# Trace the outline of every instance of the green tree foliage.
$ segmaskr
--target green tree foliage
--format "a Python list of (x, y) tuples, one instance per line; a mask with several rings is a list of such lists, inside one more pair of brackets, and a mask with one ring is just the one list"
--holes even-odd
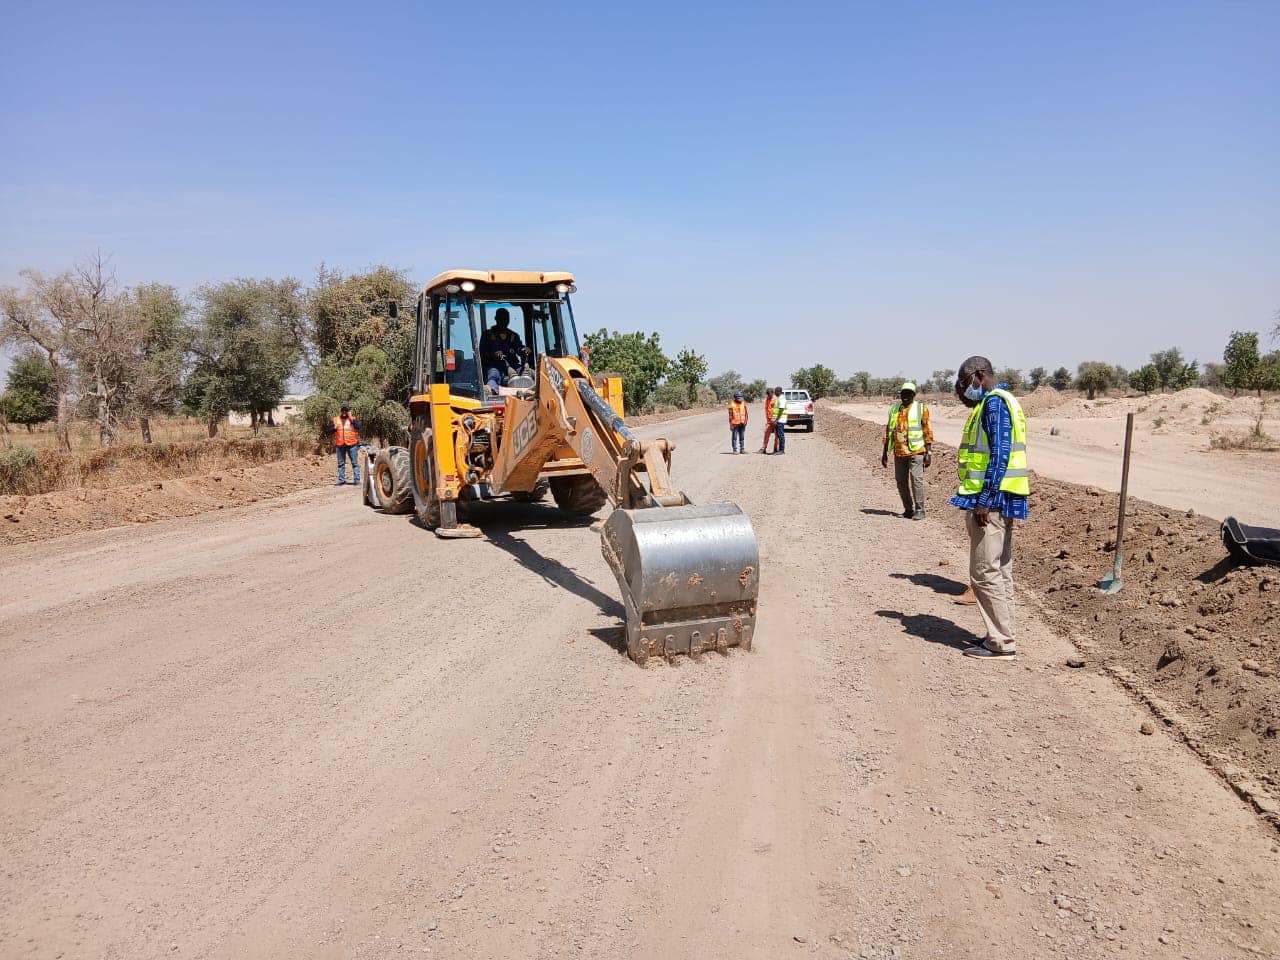
[(1149, 363), (1135, 371), (1129, 377), (1129, 385), (1145, 394), (1159, 389), (1160, 383), (1159, 371), (1154, 364)]
[(745, 391), (745, 384), (740, 374), (733, 369), (709, 378), (708, 384), (715, 394), (717, 401), (724, 402), (730, 400), (736, 391)]
[(646, 409), (652, 401), (658, 382), (668, 371), (671, 362), (661, 349), (660, 338), (657, 333), (646, 334), (639, 332), (624, 334), (601, 329), (582, 338), (584, 344), (590, 352), (592, 373), (597, 375), (612, 374), (622, 377), (625, 409), (630, 413)]
[(216, 436), (219, 422), (232, 410), (249, 414), (255, 429), (262, 418), (278, 404), (299, 361), (299, 350), (290, 325), (301, 312), (300, 293), (296, 280), (240, 279), (203, 286), (198, 292), (200, 302), (199, 325), (190, 350), (195, 361), (183, 391), (183, 401), (206, 421), (210, 436)]
[(951, 393), (954, 386), (955, 369), (940, 369), (933, 371), (930, 379), (920, 384), (921, 391), (925, 393)]
[(995, 377), (996, 381), (1000, 383), (1005, 383), (1011, 392), (1018, 393), (1025, 391), (1026, 387), (1026, 383), (1020, 370), (1013, 368), (1006, 368), (996, 372)]
[(339, 414), (341, 404), (349, 403), (355, 416), (361, 423), (362, 436), (378, 438), (383, 445), (402, 442), (404, 430), (409, 424), (408, 410), (404, 404), (389, 398), (399, 390), (393, 379), (400, 375), (386, 352), (369, 344), (358, 351), (351, 364), (321, 363), (316, 369), (316, 391), (304, 404), (303, 420), (319, 434), (331, 419)]
[(749, 402), (754, 402), (762, 398), (765, 392), (768, 388), (767, 382), (762, 379), (755, 379), (743, 385), (742, 390), (745, 399)]
[(1251, 332), (1235, 331), (1231, 333), (1223, 357), (1224, 364), (1223, 377), (1224, 385), (1236, 392), (1240, 390), (1261, 389), (1258, 383), (1257, 372), (1261, 360), (1258, 346), (1259, 338), (1257, 333)]
[(24, 424), (30, 432), (31, 425), (45, 422), (55, 418), (57, 411), (57, 395), (54, 370), (45, 357), (33, 351), (17, 356), (8, 372), (6, 389), (0, 397), (0, 413), (8, 422)]
[(838, 379), (834, 371), (822, 364), (817, 364), (811, 367), (801, 368), (793, 373), (791, 379), (792, 385), (798, 388), (807, 390), (814, 401), (833, 393)]
[(683, 384), (687, 392), (690, 405), (696, 403), (698, 398), (698, 387), (708, 370), (707, 362), (704, 356), (684, 347), (678, 353), (668, 372), (668, 378), (672, 381)]
[(1110, 365), (1099, 361), (1087, 361), (1079, 364), (1076, 381), (1077, 388), (1087, 392), (1088, 399), (1093, 400), (1097, 392), (1105, 392), (1112, 385), (1114, 370)]
[(1260, 396), (1262, 390), (1273, 391), (1280, 391), (1280, 350), (1275, 350), (1261, 357), (1255, 376)]
[[(390, 370), (387, 399), (407, 401), (411, 382), (415, 336), (415, 287), (404, 272), (380, 264), (363, 273), (345, 275), (321, 264), (314, 285), (308, 293), (306, 303), (309, 321), (300, 332), (314, 344), (314, 350), (301, 353), (310, 366), (325, 363), (341, 366), (352, 364), (362, 347), (376, 346), (386, 354)], [(391, 302), (398, 304), (397, 316), (391, 317)]]
[(144, 443), (151, 443), (150, 419), (155, 415), (171, 412), (177, 404), (186, 357), (194, 332), (186, 323), (188, 308), (172, 286), (156, 283), (140, 284), (127, 292), (128, 308), (132, 313), (137, 337), (128, 378), (126, 401), (131, 412), (137, 416)]
[(689, 396), (687, 385), (683, 382), (672, 380), (667, 380), (655, 389), (653, 397), (654, 403), (660, 406), (671, 407), (682, 410), (689, 409), (692, 405)]
[(1161, 389), (1178, 390), (1194, 385), (1199, 377), (1199, 367), (1196, 361), (1186, 362), (1179, 348), (1171, 348), (1151, 354), (1151, 362), (1156, 367), (1160, 377)]
[(1199, 385), (1209, 389), (1219, 389), (1225, 387), (1224, 377), (1225, 369), (1223, 364), (1210, 361), (1204, 364), (1200, 374)]
[(1070, 388), (1073, 380), (1071, 373), (1066, 367), (1059, 367), (1053, 373), (1049, 379), (1049, 385), (1060, 391), (1064, 391)]
[(1038, 366), (1031, 369), (1029, 373), (1029, 385), (1032, 390), (1037, 389), (1048, 381), (1048, 373), (1043, 366)]

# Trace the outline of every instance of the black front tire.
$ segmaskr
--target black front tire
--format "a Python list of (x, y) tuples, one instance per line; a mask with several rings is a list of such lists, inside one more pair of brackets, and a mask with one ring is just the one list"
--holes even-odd
[(814, 423), (811, 421), (806, 424), (806, 432), (811, 434), (814, 430)]
[(602, 508), (609, 499), (605, 491), (590, 474), (566, 477), (555, 477), (550, 480), (550, 488), (557, 506), (564, 512), (572, 516), (585, 516), (593, 514)]
[(410, 459), (409, 452), (402, 447), (395, 446), (379, 451), (373, 465), (373, 479), (381, 505), (382, 511), (389, 514), (403, 514), (411, 512), (414, 508)]

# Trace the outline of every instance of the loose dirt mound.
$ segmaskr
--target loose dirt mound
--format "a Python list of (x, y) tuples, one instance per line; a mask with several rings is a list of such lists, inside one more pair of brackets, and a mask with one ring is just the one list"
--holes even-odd
[(1068, 398), (1061, 392), (1051, 386), (1043, 385), (1035, 390), (1019, 398), (1019, 402), (1028, 416), (1041, 416), (1067, 402)]
[(88, 489), (47, 493), (34, 496), (0, 496), (0, 544), (40, 540), (82, 531), (188, 516), (211, 510), (238, 506), (335, 482), (330, 460), (315, 456), (278, 461), (260, 466), (235, 468), (203, 476), (161, 480), (108, 489)]
[[(1187, 741), (1280, 826), (1280, 651), (1280, 568), (1237, 567), (1228, 560), (1215, 521), (1182, 512), (1131, 499), (1126, 535), (1123, 592), (1110, 598), (1099, 593), (1094, 584), (1111, 569), (1118, 495), (1038, 476), (1034, 481), (1031, 519), (1021, 526), (1017, 550), (1018, 583), (1063, 633), (1074, 638), (1090, 659), (1116, 675), (1186, 736)], [(879, 459), (881, 433), (876, 425), (827, 409), (825, 433), (838, 443), (870, 459)], [(940, 444), (929, 496), (936, 509), (946, 509), (955, 450)], [(958, 538), (950, 546), (955, 553), (964, 551)]]

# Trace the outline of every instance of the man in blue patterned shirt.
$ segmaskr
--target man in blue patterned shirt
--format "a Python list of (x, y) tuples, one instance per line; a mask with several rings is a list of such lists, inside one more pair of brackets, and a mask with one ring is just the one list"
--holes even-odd
[(986, 637), (963, 652), (970, 657), (1010, 658), (1016, 655), (1012, 553), (1014, 521), (1027, 519), (1030, 484), (1027, 464), (1025, 416), (1016, 398), (995, 380), (992, 364), (986, 357), (974, 356), (964, 360), (958, 372), (955, 391), (965, 405), (974, 409), (966, 426), (958, 456), (959, 486), (950, 503), (964, 510), (970, 542), (970, 580), (986, 629)]

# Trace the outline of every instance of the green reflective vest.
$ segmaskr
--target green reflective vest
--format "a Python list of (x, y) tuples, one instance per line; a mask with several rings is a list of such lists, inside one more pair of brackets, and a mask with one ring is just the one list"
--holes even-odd
[(779, 395), (775, 397), (774, 406), (774, 418), (776, 423), (785, 424), (787, 421), (787, 412), (786, 399), (784, 395)]
[[(925, 445), (922, 417), (923, 406), (920, 401), (913, 401), (907, 412), (908, 425), (907, 434), (905, 439), (907, 447), (913, 454), (924, 451)], [(888, 423), (889, 435), (894, 440), (897, 429), (898, 417), (902, 405), (900, 401), (893, 405), (890, 411)]]
[(981, 492), (991, 454), (990, 442), (983, 426), (982, 412), (989, 398), (997, 395), (1008, 405), (1012, 423), (1012, 447), (1007, 469), (999, 489), (1004, 492), (1025, 496), (1030, 494), (1026, 441), (1026, 417), (1017, 399), (1007, 391), (998, 388), (990, 391), (972, 411), (966, 423), (957, 457), (958, 469), (958, 493), (962, 495), (975, 495)]

